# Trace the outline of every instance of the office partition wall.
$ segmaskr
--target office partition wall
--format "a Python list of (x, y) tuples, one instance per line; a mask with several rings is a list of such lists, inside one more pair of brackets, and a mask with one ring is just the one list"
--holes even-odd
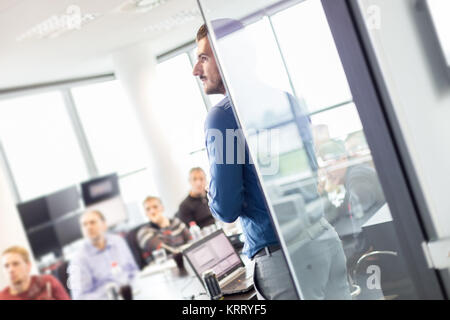
[[(263, 193), (299, 298), (304, 299), (421, 299), (440, 298), (444, 296), (438, 275), (428, 268), (421, 246), (426, 237), (417, 215), (417, 207), (400, 159), (362, 48), (356, 27), (347, 2), (331, 0), (282, 1), (268, 0), (240, 1), (198, 0), (210, 34), (210, 38), (234, 113), (242, 130), (259, 178), (259, 186)], [(280, 31), (271, 34), (270, 30), (289, 30), (289, 36), (279, 37)]]

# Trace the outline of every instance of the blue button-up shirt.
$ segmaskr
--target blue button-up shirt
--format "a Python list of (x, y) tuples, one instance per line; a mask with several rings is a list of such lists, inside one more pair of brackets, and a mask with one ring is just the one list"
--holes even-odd
[[(92, 245), (90, 241), (86, 240), (78, 253), (71, 261), (68, 268), (69, 276), (69, 286), (71, 290), (72, 299), (77, 300), (98, 300), (107, 299), (107, 289), (109, 284), (114, 283), (120, 286), (123, 281), (131, 282), (138, 271), (138, 268), (131, 253), (129, 248), (124, 239), (116, 235), (108, 234), (106, 237), (106, 245), (104, 249), (100, 250)], [(116, 263), (121, 271), (121, 275), (113, 274), (112, 267)]]
[(251, 258), (261, 249), (266, 246), (279, 243), (270, 219), (269, 213), (265, 205), (264, 196), (258, 184), (258, 180), (254, 165), (248, 162), (248, 149), (245, 143), (245, 161), (238, 161), (238, 141), (234, 138), (234, 156), (229, 154), (231, 149), (227, 148), (227, 130), (230, 137), (230, 131), (239, 129), (228, 97), (226, 97), (209, 111), (205, 124), (206, 146), (209, 160), (211, 180), (208, 193), (210, 210), (215, 217), (227, 223), (234, 222), (239, 216), (245, 237), (244, 254)]

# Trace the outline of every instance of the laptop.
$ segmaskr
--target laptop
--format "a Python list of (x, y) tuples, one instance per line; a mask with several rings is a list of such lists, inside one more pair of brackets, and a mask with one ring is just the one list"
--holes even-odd
[(207, 236), (197, 241), (183, 251), (183, 254), (202, 284), (204, 285), (202, 276), (205, 271), (213, 270), (218, 280), (222, 293), (225, 295), (247, 292), (253, 288), (253, 268), (246, 267), (230, 241), (221, 228)]

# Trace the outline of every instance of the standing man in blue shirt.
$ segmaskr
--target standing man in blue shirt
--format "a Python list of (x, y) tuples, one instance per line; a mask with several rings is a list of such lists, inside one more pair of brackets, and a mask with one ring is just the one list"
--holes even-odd
[[(225, 222), (230, 223), (240, 218), (245, 238), (244, 253), (255, 261), (254, 281), (258, 297), (264, 299), (297, 299), (297, 297), (287, 265), (280, 249), (280, 245), (265, 205), (264, 195), (259, 187), (255, 166), (248, 161), (238, 161), (236, 152), (239, 142), (239, 137), (234, 137), (233, 161), (228, 161), (225, 138), (228, 132), (239, 129), (228, 96), (209, 111), (205, 124), (206, 144), (210, 165), (211, 179), (208, 192), (210, 208), (214, 216)], [(197, 54), (198, 60), (193, 69), (193, 75), (199, 77), (203, 84), (203, 88), (206, 94), (227, 94), (209, 42), (207, 29), (204, 24), (197, 33)], [(263, 270), (277, 270), (268, 274), (261, 272)], [(248, 160), (248, 151), (245, 145), (245, 160)], [(220, 136), (224, 138), (219, 144), (216, 139)]]
[(107, 227), (105, 218), (101, 212), (97, 211), (88, 211), (83, 214), (80, 220), (81, 227), (83, 234), (86, 239), (77, 255), (71, 261), (68, 269), (69, 275), (69, 283), (73, 300), (103, 300), (108, 299), (108, 290), (113, 286), (120, 287), (128, 284), (133, 280), (137, 273), (138, 269), (130, 250), (124, 239), (117, 235), (107, 234)]

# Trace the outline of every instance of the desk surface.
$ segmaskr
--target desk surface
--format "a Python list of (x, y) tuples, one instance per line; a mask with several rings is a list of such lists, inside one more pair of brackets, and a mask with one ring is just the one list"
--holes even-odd
[[(191, 274), (186, 270), (182, 270), (178, 269), (174, 261), (171, 258), (161, 265), (150, 265), (139, 273), (134, 282), (133, 289), (134, 293), (133, 295), (135, 300), (209, 300), (209, 296), (197, 277)], [(256, 291), (252, 290), (247, 293), (225, 296), (225, 300), (250, 300), (254, 295)]]
[(342, 237), (353, 235), (362, 232), (362, 228), (381, 223), (392, 221), (388, 205), (386, 203), (376, 211), (372, 213), (367, 213), (361, 218), (351, 218), (348, 216), (341, 216), (333, 225), (337, 233)]
[(387, 203), (386, 203), (363, 225), (362, 224), (362, 228), (374, 225), (392, 221), (392, 217), (388, 206)]

